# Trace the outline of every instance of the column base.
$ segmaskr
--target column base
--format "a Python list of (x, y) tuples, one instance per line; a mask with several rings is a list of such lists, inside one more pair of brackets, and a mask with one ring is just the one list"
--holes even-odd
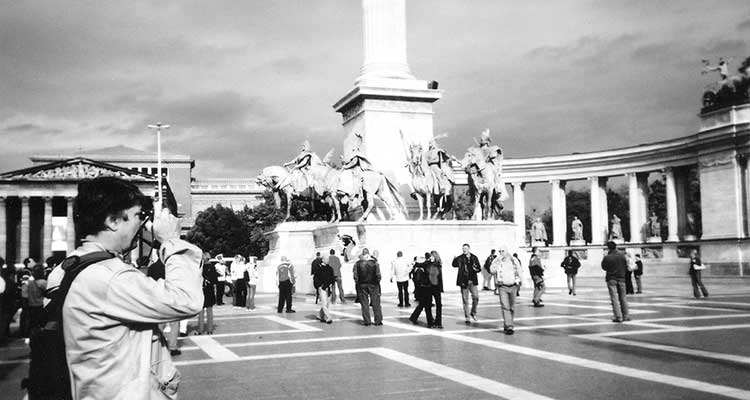
[(662, 241), (661, 237), (655, 236), (654, 237), (650, 237), (647, 239), (647, 243), (662, 243)]
[(531, 246), (534, 247), (546, 247), (546, 242), (542, 241), (532, 241)]
[(571, 240), (570, 243), (571, 246), (582, 246), (586, 245), (586, 244), (585, 240)]
[(683, 237), (683, 241), (694, 241), (698, 240), (696, 236), (694, 235), (686, 235)]
[(679, 242), (679, 237), (677, 236), (669, 236), (666, 241), (669, 242)]

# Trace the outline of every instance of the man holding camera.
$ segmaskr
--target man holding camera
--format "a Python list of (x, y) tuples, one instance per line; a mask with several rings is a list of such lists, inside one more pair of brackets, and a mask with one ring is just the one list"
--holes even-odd
[[(157, 325), (195, 316), (203, 306), (202, 278), (200, 266), (202, 251), (179, 238), (179, 220), (166, 210), (156, 209), (151, 217), (152, 202), (133, 183), (114, 177), (101, 177), (80, 182), (74, 208), (74, 220), (77, 234), (83, 244), (72, 253), (78, 256), (96, 252), (109, 252), (113, 257), (93, 264), (82, 270), (72, 283), (62, 309), (64, 338), (73, 399), (145, 399), (175, 396), (180, 375), (173, 365)], [(137, 245), (138, 233), (148, 229), (159, 244), (158, 254), (165, 267), (165, 279), (153, 280), (122, 259)], [(50, 278), (50, 285), (59, 285), (63, 273), (56, 271)]]

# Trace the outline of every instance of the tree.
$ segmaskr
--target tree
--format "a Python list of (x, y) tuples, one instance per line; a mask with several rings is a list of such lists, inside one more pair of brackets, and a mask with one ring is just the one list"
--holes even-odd
[(245, 255), (249, 254), (250, 247), (248, 241), (250, 235), (250, 231), (248, 227), (237, 214), (233, 209), (218, 204), (199, 213), (193, 226), (186, 236), (187, 240), (212, 255), (223, 254), (230, 255), (241, 254)]

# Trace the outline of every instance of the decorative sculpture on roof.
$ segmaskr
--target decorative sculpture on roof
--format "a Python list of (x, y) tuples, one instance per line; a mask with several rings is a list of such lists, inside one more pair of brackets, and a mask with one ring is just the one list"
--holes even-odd
[(720, 58), (716, 65), (711, 65), (709, 60), (702, 60), (703, 65), (702, 74), (706, 74), (712, 72), (718, 72), (720, 77), (718, 81), (709, 85), (703, 95), (703, 106), (701, 112), (705, 113), (731, 106), (745, 104), (750, 101), (750, 97), (747, 90), (750, 89), (750, 56), (743, 61), (738, 69), (739, 75), (729, 76), (729, 64), (733, 59), (726, 60)]

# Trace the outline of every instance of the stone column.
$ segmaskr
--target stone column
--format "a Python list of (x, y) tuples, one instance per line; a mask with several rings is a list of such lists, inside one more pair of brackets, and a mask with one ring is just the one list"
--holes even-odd
[(519, 245), (525, 245), (526, 243), (525, 196), (524, 189), (525, 191), (525, 183), (521, 182), (513, 182), (512, 185), (513, 188), (514, 222), (517, 226), (517, 231), (516, 240)]
[(642, 223), (640, 219), (639, 199), (637, 173), (627, 173), (629, 186), (628, 198), (629, 202), (630, 234), (630, 243), (638, 243), (643, 241), (641, 234), (641, 227)]
[(666, 200), (667, 212), (668, 236), (667, 241), (672, 242), (679, 241), (678, 230), (679, 224), (679, 220), (677, 198), (677, 193), (674, 172), (672, 168), (666, 168), (664, 171), (666, 183)]
[(604, 230), (602, 226), (602, 220), (601, 197), (599, 183), (599, 177), (593, 176), (588, 178), (590, 185), (591, 220), (591, 244), (601, 244), (603, 241), (603, 234)]
[(688, 167), (672, 168), (675, 185), (677, 212), (678, 218), (677, 223), (678, 237), (682, 237), (684, 241), (685, 236), (689, 235), (687, 225), (687, 203), (688, 197), (687, 190), (688, 183), (687, 181)]
[(67, 203), (67, 223), (66, 232), (67, 252), (68, 256), (75, 248), (75, 227), (73, 219), (73, 205), (74, 197), (66, 197)]
[(18, 245), (18, 262), (21, 262), (30, 255), (30, 198), (27, 196), (20, 197), (21, 203), (20, 239)]
[(600, 213), (600, 220), (602, 242), (607, 242), (609, 235), (609, 219), (607, 196), (607, 185), (608, 177), (598, 177)]
[(381, 78), (414, 79), (408, 67), (406, 45), (406, 9), (405, 0), (362, 0), (363, 16), (364, 44), (364, 62), (361, 68), (361, 74), (357, 81), (359, 83), (370, 78)]
[(42, 241), (42, 253), (41, 257), (44, 258), (48, 257), (52, 255), (52, 250), (51, 246), (52, 242), (52, 196), (46, 196), (43, 198), (44, 202), (44, 211)]
[(4, 197), (0, 197), (0, 243), (3, 247), (0, 248), (3, 255), (7, 256), (8, 252), (8, 248), (7, 221), (7, 217), (6, 202)]
[(567, 222), (565, 196), (565, 182), (558, 180), (551, 181), (552, 208), (553, 230), (553, 245), (557, 245), (562, 246), (567, 245)]

